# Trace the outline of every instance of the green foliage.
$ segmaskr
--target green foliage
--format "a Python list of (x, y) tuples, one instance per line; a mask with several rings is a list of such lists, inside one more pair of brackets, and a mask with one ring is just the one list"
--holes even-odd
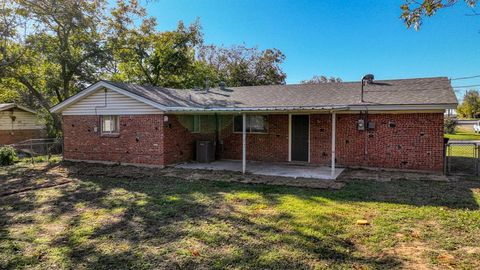
[[(156, 29), (156, 17), (147, 17), (145, 9), (135, 0), (118, 0), (113, 8), (109, 8), (109, 2), (105, 0), (92, 1), (84, 0), (6, 0), (0, 3), (0, 102), (15, 102), (41, 111), (51, 129), (51, 134), (59, 134), (61, 123), (59, 116), (48, 113), (51, 107), (77, 93), (85, 87), (102, 79), (106, 79), (177, 88), (187, 88), (204, 87), (207, 80), (214, 84), (224, 81), (230, 86), (269, 84), (284, 84), (286, 76), (280, 66), (286, 57), (277, 49), (260, 50), (241, 46), (227, 48), (203, 45), (203, 32), (198, 20), (187, 26), (181, 20), (175, 30), (161, 32)], [(204, 52), (208, 50), (208, 57)]]
[(445, 117), (444, 122), (444, 132), (447, 134), (454, 134), (456, 129), (456, 120), (451, 117)]
[(212, 70), (217, 76), (210, 78), (212, 82), (217, 83), (221, 81), (225, 82), (227, 86), (241, 86), (285, 84), (286, 75), (282, 70), (280, 66), (285, 61), (285, 56), (279, 49), (272, 49), (260, 50), (257, 48), (249, 48), (242, 45), (238, 46), (233, 46), (229, 48), (223, 47), (218, 47), (214, 45), (210, 45), (199, 48), (198, 61), (202, 62)]
[(465, 93), (462, 103), (458, 106), (457, 111), (457, 115), (461, 118), (476, 118), (479, 116), (480, 112), (480, 93), (476, 90), (470, 90)]
[[(424, 17), (430, 17), (436, 14), (438, 10), (452, 6), (458, 2), (457, 0), (423, 0), (419, 1), (415, 0), (404, 0), (404, 4), (400, 6), (402, 11), (401, 17), (404, 21), (408, 28), (413, 26), (416, 31), (421, 27), (422, 21)], [(464, 0), (468, 7), (475, 7), (477, 3), (477, 0)], [(479, 15), (474, 12), (472, 15)]]
[(0, 103), (13, 103), (18, 101), (19, 97), (19, 95), (17, 91), (11, 89), (7, 89), (0, 87)]
[(0, 166), (5, 166), (12, 165), (17, 158), (17, 155), (14, 148), (10, 146), (3, 146), (1, 147), (0, 148)]
[(302, 80), (301, 83), (304, 84), (312, 84), (331, 83), (338, 83), (342, 82), (342, 79), (338, 77), (332, 77), (334, 76), (329, 77), (322, 75), (318, 76), (317, 74), (310, 79), (308, 80)]

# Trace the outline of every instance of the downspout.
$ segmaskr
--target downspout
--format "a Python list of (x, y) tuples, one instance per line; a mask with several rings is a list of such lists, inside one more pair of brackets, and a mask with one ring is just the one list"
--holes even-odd
[(243, 111), (242, 116), (242, 173), (245, 174), (246, 170), (246, 150), (247, 152), (246, 143), (246, 115)]
[(331, 122), (332, 120), (331, 127), (332, 125), (331, 136), (331, 178), (334, 179), (335, 173), (335, 167), (336, 161), (335, 163), (336, 155), (336, 113), (335, 111), (331, 111), (331, 117), (332, 115)]
[(216, 113), (214, 114), (215, 122), (215, 135), (214, 141), (215, 141), (214, 145), (215, 149), (215, 160), (217, 160), (221, 158), (220, 150), (221, 152), (220, 146), (219, 129), (219, 122), (218, 113)]
[(365, 106), (365, 113), (364, 120), (365, 136), (364, 153), (365, 160), (367, 160), (368, 156), (368, 108), (369, 107)]
[[(108, 89), (104, 88), (104, 105), (100, 106), (95, 106), (94, 108), (95, 112), (95, 116), (99, 116), (98, 115), (97, 109), (102, 108), (107, 108), (107, 90)], [(100, 117), (97, 117), (98, 125), (97, 131), (99, 128), (101, 131), (102, 126), (100, 125), (102, 125)], [(96, 132), (95, 129), (94, 132)]]

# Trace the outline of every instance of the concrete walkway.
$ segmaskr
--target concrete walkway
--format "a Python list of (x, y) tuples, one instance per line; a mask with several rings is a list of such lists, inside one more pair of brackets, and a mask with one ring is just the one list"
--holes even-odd
[[(260, 175), (275, 176), (298, 178), (308, 178), (330, 180), (334, 180), (343, 172), (344, 168), (336, 168), (332, 178), (330, 167), (302, 165), (286, 163), (271, 163), (250, 161), (247, 162), (246, 169), (248, 173)], [(227, 171), (233, 171), (242, 172), (242, 162), (234, 160), (221, 160), (208, 163), (188, 163), (176, 165), (175, 167), (185, 169), (191, 169)]]

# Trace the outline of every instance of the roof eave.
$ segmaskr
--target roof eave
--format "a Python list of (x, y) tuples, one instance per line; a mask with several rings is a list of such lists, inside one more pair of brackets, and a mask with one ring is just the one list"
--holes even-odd
[(323, 106), (288, 106), (266, 107), (246, 107), (224, 108), (203, 108), (181, 107), (168, 107), (165, 111), (172, 113), (223, 113), (234, 112), (238, 113), (247, 112), (276, 112), (283, 111), (281, 112), (296, 111), (339, 111), (350, 110), (354, 111), (359, 110), (396, 111), (407, 110), (438, 110), (455, 109), (458, 105), (455, 103), (449, 103), (445, 104), (366, 104)]
[(50, 109), (50, 112), (55, 113), (59, 113), (67, 107), (72, 104), (84, 98), (94, 92), (103, 87), (119, 93), (137, 100), (141, 102), (145, 103), (162, 111), (167, 110), (167, 107), (163, 105), (135, 94), (129, 91), (111, 84), (105, 81), (99, 81), (73, 96), (56, 105)]
[(3, 107), (0, 111), (8, 110), (13, 108), (17, 108), (22, 110), (28, 112), (35, 114), (37, 114), (37, 112), (36, 111), (26, 107), (19, 105), (15, 103), (13, 103), (8, 106)]
[(440, 110), (453, 109), (457, 108), (458, 103), (432, 103), (430, 104), (356, 104), (348, 106), (350, 110), (383, 110), (387, 111), (392, 110)]

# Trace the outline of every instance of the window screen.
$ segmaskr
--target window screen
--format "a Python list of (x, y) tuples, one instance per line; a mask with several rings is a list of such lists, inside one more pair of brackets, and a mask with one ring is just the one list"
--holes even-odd
[(102, 116), (102, 131), (101, 129), (102, 134), (114, 134), (119, 133), (119, 118), (118, 116), (106, 115), (104, 116)]
[(197, 133), (200, 132), (200, 116), (198, 115), (194, 115), (192, 121), (192, 131), (193, 133)]
[[(246, 132), (249, 133), (266, 133), (267, 131), (267, 116), (259, 115), (247, 115), (246, 120)], [(242, 132), (243, 119), (241, 115), (239, 116), (235, 116), (234, 119), (234, 132)]]

